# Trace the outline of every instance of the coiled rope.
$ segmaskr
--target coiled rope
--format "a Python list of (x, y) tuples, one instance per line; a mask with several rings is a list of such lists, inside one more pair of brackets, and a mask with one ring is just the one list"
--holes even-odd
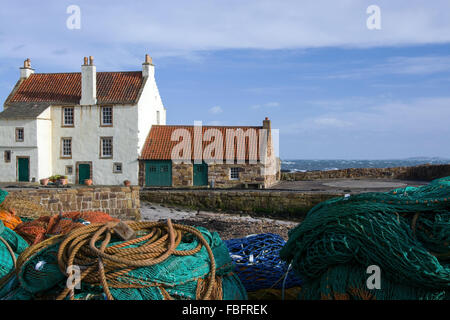
[[(213, 253), (207, 241), (195, 227), (173, 224), (169, 218), (166, 223), (162, 222), (126, 222), (129, 227), (134, 230), (136, 234), (143, 235), (133, 239), (108, 246), (115, 232), (114, 227), (120, 222), (97, 223), (78, 228), (65, 235), (55, 236), (25, 250), (17, 261), (17, 273), (27, 259), (37, 252), (51, 245), (60, 242), (57, 258), (59, 267), (62, 273), (69, 277), (67, 271), (69, 266), (78, 266), (81, 272), (79, 281), (96, 286), (101, 286), (107, 298), (114, 300), (109, 288), (142, 288), (154, 286), (158, 286), (165, 299), (172, 299), (164, 288), (164, 284), (154, 282), (150, 280), (136, 279), (128, 275), (133, 269), (160, 264), (172, 255), (186, 256), (195, 254), (205, 247), (210, 260), (210, 269), (207, 289), (203, 295), (195, 298), (208, 300), (215, 286), (216, 265)], [(181, 251), (176, 249), (185, 234), (190, 234), (198, 238), (199, 243), (194, 249)], [(70, 299), (74, 299), (74, 287), (66, 287), (56, 299), (60, 300), (64, 299), (69, 295)], [(128, 282), (124, 282), (125, 278)]]

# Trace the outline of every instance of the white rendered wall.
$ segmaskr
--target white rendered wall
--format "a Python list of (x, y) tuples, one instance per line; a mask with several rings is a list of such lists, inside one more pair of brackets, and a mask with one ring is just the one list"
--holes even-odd
[[(70, 183), (76, 183), (76, 165), (77, 161), (92, 161), (93, 183), (99, 185), (122, 185), (124, 180), (130, 180), (132, 184), (138, 185), (138, 114), (136, 106), (126, 105), (113, 105), (113, 127), (100, 127), (100, 106), (75, 106), (74, 111), (74, 127), (67, 128), (61, 126), (62, 116), (62, 107), (52, 107), (52, 123), (53, 137), (52, 141), (53, 149), (53, 174), (58, 174), (65, 175), (65, 170), (67, 165), (73, 165), (73, 174), (68, 176)], [(113, 137), (113, 159), (100, 159), (100, 137)], [(62, 137), (72, 137), (72, 159), (63, 159), (60, 157)], [(116, 161), (122, 163), (122, 173), (113, 173), (113, 165)]]
[(53, 150), (52, 145), (52, 129), (51, 112), (51, 108), (47, 108), (36, 120), (37, 132), (37, 143), (38, 165), (38, 177), (37, 181), (41, 179), (51, 177), (53, 170), (52, 161), (53, 163), (52, 154)]
[[(34, 177), (37, 182), (39, 178), (38, 169), (37, 136), (37, 119), (8, 120), (6, 119), (0, 119), (0, 182), (12, 182), (17, 181), (17, 170), (16, 165), (17, 157), (24, 156), (30, 158), (29, 171), (30, 169), (30, 182)], [(15, 142), (15, 128), (20, 127), (24, 128), (24, 142)], [(5, 163), (4, 158), (4, 150), (11, 150), (11, 160), (9, 163)]]
[[(157, 124), (157, 111), (159, 111), (160, 125), (166, 125), (166, 110), (163, 105), (156, 82), (154, 75), (154, 72), (150, 72), (150, 74), (146, 81), (145, 86), (142, 92), (138, 105), (139, 118), (138, 127), (138, 135), (139, 143), (138, 141), (139, 155), (141, 152), (147, 136), (153, 124)], [(152, 65), (151, 68), (155, 68)]]

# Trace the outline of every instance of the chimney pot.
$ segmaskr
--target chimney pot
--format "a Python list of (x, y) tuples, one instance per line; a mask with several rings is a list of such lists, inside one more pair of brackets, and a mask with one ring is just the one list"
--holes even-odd
[(147, 53), (145, 56), (145, 61), (144, 63), (148, 64), (152, 64), (152, 59)]
[(94, 60), (93, 56), (90, 56), (89, 59), (89, 63), (90, 65), (94, 65)]
[(265, 120), (263, 120), (263, 128), (266, 129), (270, 130), (271, 128), (271, 123), (268, 117), (265, 117)]
[(142, 76), (145, 77), (154, 76), (154, 67), (152, 63), (152, 58), (147, 54), (146, 53), (144, 62), (142, 65)]
[(25, 79), (29, 77), (30, 75), (34, 73), (34, 71), (31, 67), (31, 61), (28, 57), (25, 61), (24, 59), (24, 63), (22, 68), (20, 68), (20, 78), (25, 78)]
[(84, 65), (88, 65), (88, 58), (86, 57), (84, 57)]

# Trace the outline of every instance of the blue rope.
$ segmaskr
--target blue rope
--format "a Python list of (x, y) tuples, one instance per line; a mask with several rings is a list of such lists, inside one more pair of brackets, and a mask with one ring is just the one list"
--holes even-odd
[[(301, 281), (288, 266), (285, 262), (280, 259), (279, 252), (285, 244), (284, 239), (279, 235), (270, 233), (253, 235), (238, 239), (232, 239), (224, 241), (228, 247), (230, 255), (234, 262), (235, 266), (235, 271), (248, 292), (256, 291), (261, 289), (276, 288), (276, 289), (289, 288), (301, 285)], [(284, 278), (282, 283), (279, 281)]]

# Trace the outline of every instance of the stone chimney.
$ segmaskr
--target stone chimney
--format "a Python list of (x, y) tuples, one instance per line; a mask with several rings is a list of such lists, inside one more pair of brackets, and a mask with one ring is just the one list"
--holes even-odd
[(268, 117), (265, 117), (265, 120), (263, 120), (263, 128), (268, 130), (269, 132), (271, 129), (271, 122)]
[(91, 55), (89, 58), (89, 65), (88, 62), (88, 58), (84, 56), (84, 62), (81, 68), (81, 88), (82, 86), (80, 105), (97, 105), (96, 88), (96, 68), (94, 64), (94, 60)]
[(152, 63), (152, 58), (147, 54), (146, 53), (144, 62), (142, 65), (142, 76), (145, 77), (150, 77), (148, 76), (154, 77), (154, 66)]
[(268, 117), (264, 117), (266, 118), (263, 121), (263, 129), (266, 129), (267, 131), (267, 147), (266, 151), (268, 152), (266, 154), (269, 158), (272, 154), (272, 145), (271, 126), (271, 122)]
[(21, 79), (25, 79), (29, 77), (30, 75), (34, 73), (34, 69), (31, 68), (31, 62), (29, 58), (27, 58), (24, 62), (24, 66), (20, 68), (20, 77)]

